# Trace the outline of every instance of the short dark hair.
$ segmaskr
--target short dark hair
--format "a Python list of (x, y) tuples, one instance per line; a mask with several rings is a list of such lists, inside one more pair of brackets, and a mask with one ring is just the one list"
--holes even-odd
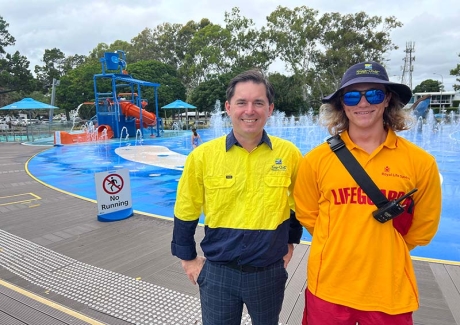
[(230, 103), (231, 98), (234, 96), (235, 88), (238, 83), (243, 82), (251, 81), (257, 84), (263, 84), (266, 89), (266, 93), (269, 103), (270, 104), (274, 103), (274, 88), (268, 80), (264, 75), (262, 71), (257, 69), (251, 69), (253, 70), (248, 70), (239, 74), (231, 80), (228, 86), (226, 93), (226, 98)]

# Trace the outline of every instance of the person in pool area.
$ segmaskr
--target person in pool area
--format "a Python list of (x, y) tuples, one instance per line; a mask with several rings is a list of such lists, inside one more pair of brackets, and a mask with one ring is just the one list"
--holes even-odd
[(191, 141), (193, 149), (194, 149), (198, 146), (200, 142), (203, 143), (200, 136), (197, 132), (196, 128), (191, 128), (192, 132)]
[[(264, 127), (274, 108), (274, 89), (260, 71), (249, 70), (232, 79), (227, 89), (226, 111), (232, 122), (233, 128), (229, 134), (207, 142), (193, 150), (187, 158), (178, 186), (174, 215), (173, 237), (171, 246), (172, 254), (180, 258), (185, 272), (192, 283), (199, 285), (203, 325), (241, 325), (243, 306), (247, 307), (253, 325), (278, 325), (279, 316), (282, 306), (287, 275), (286, 268), (294, 251), (294, 243), (299, 243), (303, 230), (295, 217), (292, 193), (301, 152), (292, 142), (266, 134)], [(205, 238), (200, 242), (204, 257), (197, 255), (194, 237), (199, 218), (204, 213)]]
[(350, 67), (343, 76), (339, 89), (322, 100), (323, 104), (320, 108), (320, 122), (327, 127), (331, 136), (339, 134), (346, 147), (357, 160), (380, 190), (390, 201), (400, 197), (414, 189), (418, 189), (412, 197), (402, 202), (406, 212), (386, 222), (377, 221), (372, 214), (377, 208), (344, 166), (327, 142), (320, 145), (305, 155), (300, 164), (294, 191), (297, 218), (313, 237), (307, 267), (307, 288), (304, 293), (306, 300), (302, 325), (351, 325), (362, 324), (385, 325), (413, 325), (412, 312), (420, 306), (416, 279), (409, 251), (419, 245), (427, 245), (433, 238), (439, 225), (441, 208), (441, 188), (438, 168), (434, 157), (395, 133), (409, 128), (409, 120), (403, 108), (412, 96), (410, 88), (403, 84), (390, 82), (386, 71), (382, 65), (376, 62), (362, 62)]

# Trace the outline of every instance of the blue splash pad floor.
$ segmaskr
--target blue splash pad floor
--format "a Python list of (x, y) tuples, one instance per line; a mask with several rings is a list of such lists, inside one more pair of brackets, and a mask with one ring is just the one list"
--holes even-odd
[[(116, 154), (115, 150), (130, 146), (145, 146), (149, 145), (164, 146), (175, 152), (187, 156), (191, 150), (190, 138), (191, 132), (174, 137), (156, 138), (147, 138), (143, 140), (112, 140), (104, 143), (86, 144), (53, 147), (33, 157), (28, 164), (29, 173), (42, 182), (57, 189), (88, 199), (96, 201), (96, 189), (94, 174), (123, 168), (129, 169), (133, 208), (137, 212), (172, 218), (178, 180), (182, 174), (181, 170), (154, 166), (125, 159)], [(443, 195), (441, 224), (435, 238), (428, 246), (418, 247), (411, 252), (414, 257), (460, 262), (460, 182), (460, 131), (446, 126), (444, 130), (428, 134), (405, 131), (403, 136), (423, 147), (436, 157), (443, 180), (442, 187)], [(267, 128), (268, 133), (292, 140), (304, 154), (323, 141), (329, 135), (315, 126), (301, 128)], [(207, 141), (220, 135), (228, 133), (229, 129), (224, 128), (218, 131), (207, 129), (198, 131), (203, 140)], [(302, 240), (311, 241), (310, 235), (304, 230)]]

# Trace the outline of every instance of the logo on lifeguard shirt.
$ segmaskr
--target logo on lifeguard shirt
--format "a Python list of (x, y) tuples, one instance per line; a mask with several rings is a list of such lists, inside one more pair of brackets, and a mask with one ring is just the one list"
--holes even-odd
[(275, 161), (275, 165), (272, 165), (271, 170), (274, 171), (285, 171), (287, 170), (287, 166), (283, 165), (282, 160), (281, 158), (276, 158)]
[(395, 177), (404, 179), (408, 179), (409, 181), (410, 177), (409, 176), (400, 174), (393, 172), (390, 171), (390, 167), (389, 166), (385, 166), (383, 171), (382, 174), (384, 176), (391, 177)]

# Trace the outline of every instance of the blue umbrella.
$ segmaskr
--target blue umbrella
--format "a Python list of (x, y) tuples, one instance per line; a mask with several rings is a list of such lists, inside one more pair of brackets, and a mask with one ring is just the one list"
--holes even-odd
[(162, 107), (164, 109), (179, 109), (179, 113), (180, 111), (180, 109), (184, 108), (186, 112), (186, 127), (188, 130), (188, 109), (196, 109), (196, 106), (194, 106), (181, 100), (177, 100), (173, 102)]
[(193, 109), (196, 108), (196, 107), (181, 100), (177, 100), (173, 102), (162, 107), (164, 109), (179, 109), (183, 108), (187, 109), (189, 108)]
[(44, 109), (54, 109), (59, 108), (36, 100), (35, 100), (31, 98), (25, 98), (20, 101), (18, 101), (0, 108), (0, 110), (25, 110)]
[[(0, 108), (0, 110), (25, 110), (46, 109), (54, 109), (59, 108), (36, 100), (35, 100), (31, 98), (25, 98), (21, 100), (5, 106)], [(27, 130), (27, 138), (29, 141), (29, 131), (28, 124), (26, 124)], [(30, 113), (29, 115), (29, 120), (30, 118)]]

